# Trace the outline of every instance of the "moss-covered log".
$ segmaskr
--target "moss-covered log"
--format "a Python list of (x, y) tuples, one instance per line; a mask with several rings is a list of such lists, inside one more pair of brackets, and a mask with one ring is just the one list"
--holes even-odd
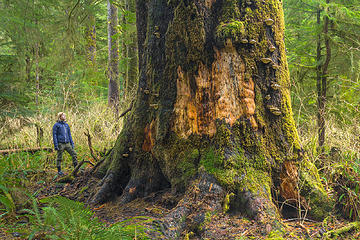
[(212, 206), (223, 206), (223, 210), (246, 212), (249, 216), (265, 223), (276, 222), (280, 215), (274, 199), (309, 209), (309, 195), (311, 207), (319, 218), (328, 210), (326, 193), (323, 189), (316, 168), (308, 162), (301, 147), (292, 115), (290, 99), (290, 82), (283, 38), (284, 28), (282, 5), (280, 0), (253, 1), (231, 0), (208, 0), (202, 1), (180, 0), (138, 0), (137, 5), (137, 18), (140, 74), (137, 96), (132, 111), (127, 116), (124, 127), (111, 153), (95, 173), (103, 179), (92, 199), (94, 203), (104, 202), (118, 195), (123, 203), (170, 186), (174, 192), (187, 192), (186, 200), (180, 202), (176, 211), (181, 210), (183, 217), (191, 216), (191, 211), (185, 205), (195, 199), (208, 199), (211, 189), (206, 193), (199, 193), (201, 178), (212, 186), (222, 186), (210, 198), (218, 200)]

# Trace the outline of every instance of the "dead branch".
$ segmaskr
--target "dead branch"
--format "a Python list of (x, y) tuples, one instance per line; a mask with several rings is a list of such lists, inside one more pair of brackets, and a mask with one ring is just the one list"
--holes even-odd
[(91, 171), (91, 174), (94, 173), (95, 170), (104, 162), (106, 158), (111, 152), (113, 148), (112, 148), (106, 152), (105, 155), (105, 157), (104, 155), (101, 161), (100, 159), (99, 163), (98, 161)]
[(98, 158), (97, 157), (94, 153), (93, 146), (92, 148), (91, 136), (89, 132), (89, 129), (87, 129), (87, 133), (85, 132), (84, 131), (85, 137), (86, 135), (88, 140), (88, 144), (90, 151), (91, 155), (96, 162), (98, 162)]
[(78, 172), (80, 168), (83, 164), (87, 163), (93, 166), (95, 165), (90, 161), (86, 161), (84, 160), (80, 162), (75, 168), (71, 174), (72, 176), (76, 177)]
[(74, 181), (77, 176), (77, 174), (81, 166), (85, 163), (87, 163), (93, 166), (95, 165), (92, 162), (83, 160), (83, 161), (80, 162), (75, 168), (72, 172), (71, 174), (67, 175), (62, 177), (57, 180), (60, 183), (70, 183)]
[(44, 148), (37, 147), (39, 148), (32, 148), (16, 149), (12, 149), (0, 150), (0, 154), (4, 155), (13, 153), (22, 152), (27, 152), (32, 153), (32, 154), (36, 152), (41, 151), (53, 152), (53, 149), (48, 147), (42, 147)]
[(130, 110), (131, 112), (131, 110), (133, 106), (133, 101), (132, 101), (128, 109), (125, 110), (119, 117), (119, 118), (125, 116)]

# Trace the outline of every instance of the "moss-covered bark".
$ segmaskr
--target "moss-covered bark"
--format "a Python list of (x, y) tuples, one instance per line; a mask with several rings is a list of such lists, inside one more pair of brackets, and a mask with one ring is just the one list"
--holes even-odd
[[(308, 196), (319, 217), (324, 215), (319, 200), (328, 202), (316, 170), (307, 160), (302, 151), (292, 115), (289, 87), (290, 83), (283, 39), (284, 26), (281, 0), (255, 1), (225, 0), (212, 1), (163, 0), (139, 0), (137, 6), (140, 77), (136, 101), (112, 152), (96, 173), (104, 178), (100, 188), (93, 198), (94, 202), (102, 202), (117, 194), (121, 195), (121, 201), (128, 201), (165, 187), (170, 187), (174, 190), (203, 198), (209, 197), (194, 190), (199, 184), (196, 179), (208, 179), (212, 186), (218, 184), (222, 189), (210, 196), (218, 201), (214, 206), (223, 205), (223, 211), (241, 211), (265, 223), (276, 225), (280, 215), (274, 199), (308, 208)], [(185, 217), (189, 214), (184, 202), (177, 205)], [(307, 188), (299, 188), (299, 180)], [(214, 176), (214, 180), (203, 176)]]

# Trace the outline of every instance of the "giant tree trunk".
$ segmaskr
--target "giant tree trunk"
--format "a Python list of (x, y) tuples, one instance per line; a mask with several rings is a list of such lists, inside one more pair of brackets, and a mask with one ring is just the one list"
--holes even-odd
[[(194, 211), (217, 210), (223, 206), (223, 210), (241, 211), (263, 222), (276, 222), (279, 217), (279, 212), (273, 199), (307, 207), (306, 198), (299, 196), (307, 194), (311, 197), (312, 208), (320, 217), (324, 212), (318, 206), (327, 200), (315, 168), (306, 159), (302, 151), (292, 115), (289, 90), (290, 84), (283, 37), (284, 26), (281, 0), (253, 1), (230, 0), (192, 1), (138, 0), (137, 5), (137, 18), (140, 74), (137, 98), (111, 153), (95, 173), (103, 179), (91, 200), (95, 203), (102, 203), (118, 195), (123, 203), (170, 186), (174, 192), (186, 192), (185, 198), (169, 216), (169, 222), (175, 225)], [(300, 173), (298, 169), (300, 165), (306, 170)], [(298, 189), (299, 179), (304, 181)]]

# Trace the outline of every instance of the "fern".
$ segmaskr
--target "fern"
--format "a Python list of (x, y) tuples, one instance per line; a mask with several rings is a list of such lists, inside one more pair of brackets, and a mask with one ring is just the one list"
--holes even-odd
[(1, 215), (0, 216), (1, 217), (5, 215), (14, 213), (14, 212), (16, 208), (14, 201), (10, 193), (9, 194), (9, 189), (4, 185), (0, 182), (0, 203), (4, 206), (6, 211)]
[[(41, 203), (47, 204), (47, 206), (42, 208), (42, 212), (40, 220), (37, 216), (38, 212), (39, 212), (35, 201), (33, 205), (33, 210), (27, 212), (32, 213), (31, 223), (33, 227), (33, 232), (29, 238), (32, 239), (36, 234), (41, 232), (46, 234), (46, 236), (52, 239), (87, 239), (134, 239), (134, 235), (139, 239), (147, 239), (147, 238), (144, 232), (145, 228), (138, 224), (136, 225), (129, 220), (115, 224), (109, 227), (94, 216), (94, 213), (89, 208), (85, 208), (83, 203), (70, 200), (64, 197), (57, 196), (40, 200)], [(132, 218), (144, 224), (149, 219), (139, 218)]]

